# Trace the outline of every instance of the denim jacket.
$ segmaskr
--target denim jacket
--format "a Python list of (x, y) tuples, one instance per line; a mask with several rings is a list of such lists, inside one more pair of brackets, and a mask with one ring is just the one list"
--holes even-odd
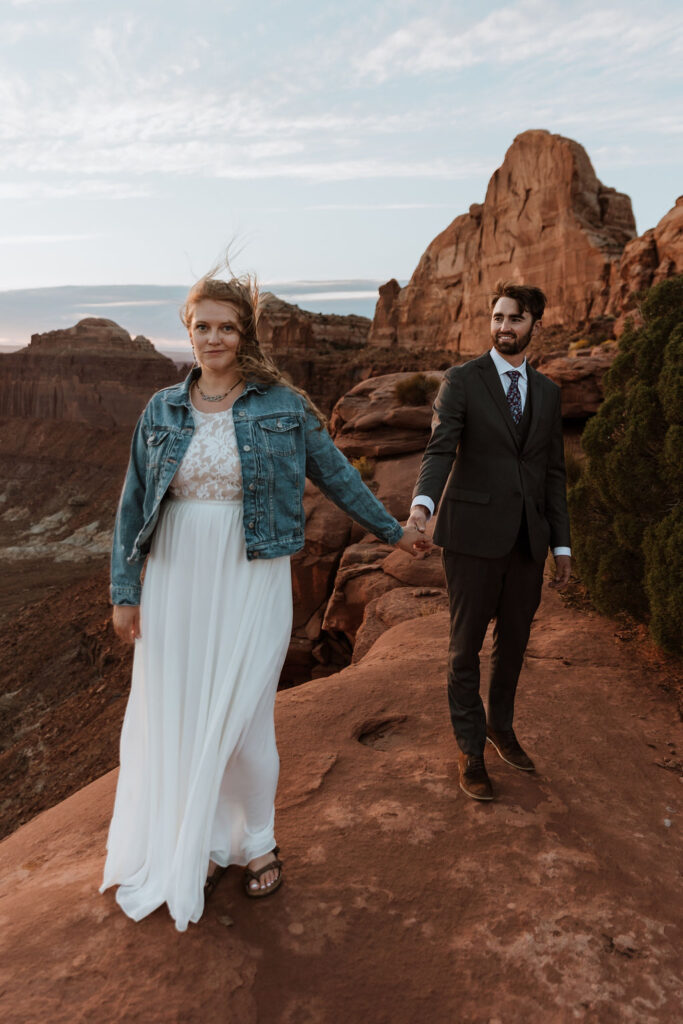
[[(243, 479), (243, 516), (247, 558), (274, 558), (296, 552), (303, 547), (305, 519), (303, 501), (305, 478), (309, 477), (325, 495), (369, 531), (391, 545), (402, 537), (402, 527), (363, 483), (357, 470), (351, 466), (307, 407), (303, 397), (285, 386), (271, 386), (248, 381), (232, 408)], [(184, 382), (155, 393), (139, 419), (133, 435), (130, 459), (116, 517), (111, 564), (111, 600), (116, 605), (138, 605), (141, 592), (140, 574), (158, 519), (161, 504), (195, 432), (189, 388), (200, 371), (194, 367)]]

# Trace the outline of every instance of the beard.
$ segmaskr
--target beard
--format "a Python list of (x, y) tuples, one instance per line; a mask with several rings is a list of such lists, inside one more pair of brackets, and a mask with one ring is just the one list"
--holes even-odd
[(499, 340), (499, 332), (496, 331), (492, 332), (492, 340), (495, 348), (502, 354), (518, 354), (524, 351), (530, 342), (534, 324), (532, 323), (526, 333), (513, 339), (507, 339)]

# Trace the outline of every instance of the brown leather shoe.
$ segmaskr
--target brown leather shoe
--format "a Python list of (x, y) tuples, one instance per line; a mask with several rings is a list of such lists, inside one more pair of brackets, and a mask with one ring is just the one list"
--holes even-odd
[(470, 797), (477, 800), (488, 801), (493, 800), (493, 793), (491, 783), (487, 773), (483, 755), (468, 756), (460, 751), (459, 758), (459, 780), (460, 788)]
[(510, 765), (521, 771), (531, 772), (535, 770), (534, 762), (525, 752), (517, 740), (513, 729), (497, 731), (487, 727), (487, 739), (494, 747), (501, 758)]

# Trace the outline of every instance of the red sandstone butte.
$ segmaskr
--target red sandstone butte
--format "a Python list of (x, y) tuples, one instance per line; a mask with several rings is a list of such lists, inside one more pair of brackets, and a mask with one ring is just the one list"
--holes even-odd
[(544, 319), (545, 324), (571, 327), (606, 313), (610, 296), (610, 284), (625, 245), (637, 235), (629, 197), (600, 183), (586, 152), (576, 141), (542, 130), (529, 130), (516, 137), (489, 183), (484, 203), (471, 205), (469, 212), (457, 217), (427, 248), (407, 286), (401, 290), (394, 281), (382, 287), (368, 342), (378, 346), (423, 347), (470, 355), (484, 351), (488, 343), (488, 297), (497, 280), (505, 278), (536, 284), (546, 292), (549, 302)]

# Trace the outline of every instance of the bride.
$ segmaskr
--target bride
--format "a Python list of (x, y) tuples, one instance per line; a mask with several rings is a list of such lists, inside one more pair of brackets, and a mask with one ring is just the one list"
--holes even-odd
[(431, 546), (415, 529), (403, 529), (361, 481), (360, 476), (333, 444), (320, 413), (306, 394), (286, 381), (259, 343), (259, 292), (252, 278), (220, 279), (212, 271), (192, 287), (181, 312), (197, 362), (184, 382), (154, 394), (134, 431), (130, 460), (117, 513), (112, 555), (113, 624), (119, 638), (135, 644), (131, 691), (121, 734), (120, 769), (101, 891), (118, 885), (116, 900), (128, 916), (138, 921), (165, 902), (180, 932), (201, 917), (205, 901), (228, 864), (244, 865), (244, 893), (253, 899), (271, 895), (282, 883), (282, 867), (274, 837), (274, 801), (279, 769), (273, 717), (276, 688), (290, 639), (292, 616), (290, 556), (303, 546), (305, 520), (302, 499), (307, 475), (335, 503), (373, 534), (414, 554)]

